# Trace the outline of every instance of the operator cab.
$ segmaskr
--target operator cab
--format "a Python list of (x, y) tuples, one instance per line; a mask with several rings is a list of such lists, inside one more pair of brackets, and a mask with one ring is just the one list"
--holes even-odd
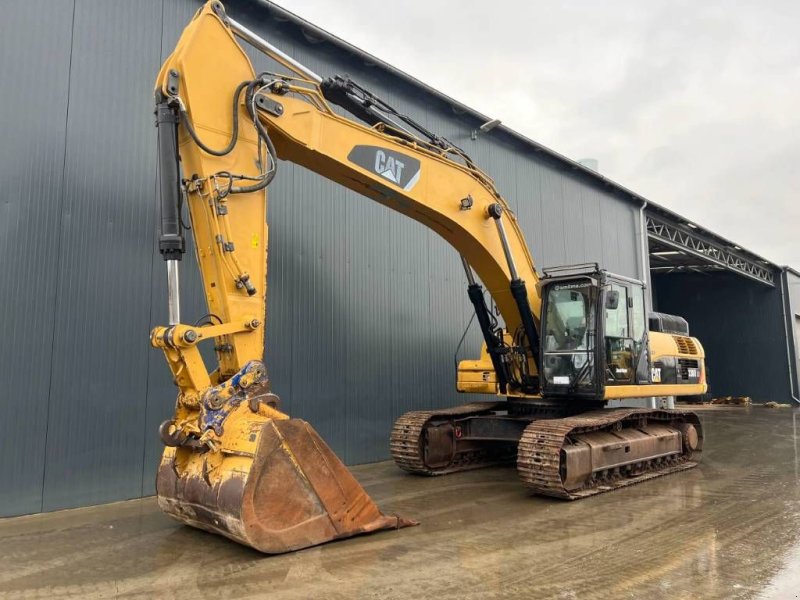
[(645, 309), (644, 284), (639, 281), (610, 273), (599, 268), (598, 264), (586, 264), (545, 270), (545, 277), (540, 281), (542, 301), (540, 388), (544, 397), (572, 397), (591, 400), (603, 400), (606, 386), (647, 384), (650, 376), (647, 336), (647, 314)]

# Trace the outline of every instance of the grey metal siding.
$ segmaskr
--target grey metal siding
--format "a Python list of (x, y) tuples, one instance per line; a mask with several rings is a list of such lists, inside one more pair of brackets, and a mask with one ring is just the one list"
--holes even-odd
[(53, 3), (49, 0), (39, 0), (5, 6), (0, 24), (0, 80), (4, 82), (0, 110), (0, 213), (0, 302), (4, 343), (0, 345), (0, 404), (4, 418), (0, 419), (0, 460), (4, 481), (0, 488), (0, 515), (39, 511), (42, 507), (42, 483), (44, 474), (52, 348), (62, 209), (67, 106), (73, 11), (72, 2)]
[(158, 69), (161, 32), (161, 2), (157, 0), (134, 0), (119, 4), (96, 0), (79, 0), (75, 3), (61, 222), (55, 314), (52, 375), (47, 431), (43, 510), (134, 496), (141, 490), (144, 412), (148, 357), (143, 332), (148, 328), (154, 216), (153, 203), (155, 153), (152, 141), (153, 118), (147, 83)]
[[(1, 421), (0, 469), (9, 479), (0, 489), (0, 516), (82, 505), (150, 494), (160, 450), (155, 428), (172, 410), (175, 393), (162, 356), (147, 345), (149, 328), (166, 320), (164, 267), (154, 248), (157, 231), (155, 136), (152, 114), (152, 87), (157, 69), (200, 4), (192, 0), (138, 0), (131, 2), (77, 1), (8, 3), (0, 27), (0, 76), (8, 82), (0, 108), (3, 199), (0, 243), (5, 251), (0, 274), (5, 343), (0, 350), (0, 383), (7, 392), (0, 399), (3, 412), (15, 417)], [(457, 253), (424, 227), (293, 165), (283, 164), (269, 192), (270, 256), (266, 359), (274, 386), (289, 414), (309, 420), (349, 464), (387, 458), (390, 423), (403, 411), (463, 402), (454, 391), (454, 351), (471, 314)], [(479, 123), (400, 80), (327, 44), (307, 39), (295, 26), (273, 20), (260, 5), (237, 0), (228, 3), (229, 13), (323, 75), (346, 72), (426, 125), (464, 147), (495, 180), (519, 217), (539, 267), (592, 260), (620, 274), (640, 277), (636, 228), (638, 207), (562, 162), (531, 149), (503, 132), (493, 132), (474, 142), (468, 136)], [(187, 254), (182, 271), (184, 321), (192, 321), (205, 312), (193, 255)], [(480, 338), (474, 323), (459, 357), (476, 355)], [(256, 69), (270, 64), (259, 56)]]
[(790, 357), (793, 398), (796, 402), (800, 402), (800, 366), (800, 277), (795, 272), (785, 269), (782, 274), (780, 283), (783, 287), (784, 293), (784, 307), (786, 315), (786, 329), (788, 340), (788, 353)]
[(707, 355), (710, 392), (715, 396), (751, 396), (755, 402), (775, 401), (788, 403), (791, 396), (785, 338), (784, 316), (780, 287), (769, 287), (730, 273), (716, 273), (712, 275), (696, 274), (669, 274), (653, 275), (655, 310), (681, 316), (688, 320), (691, 334), (701, 340)]

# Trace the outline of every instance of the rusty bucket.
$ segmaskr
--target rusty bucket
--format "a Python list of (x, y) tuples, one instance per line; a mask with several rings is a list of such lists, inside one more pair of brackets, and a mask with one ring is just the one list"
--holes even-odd
[(204, 451), (187, 447), (166, 447), (158, 473), (156, 486), (160, 508), (186, 524), (220, 534), (265, 553), (274, 554), (296, 550), (343, 538), (384, 529), (395, 529), (417, 523), (398, 516), (384, 515), (349, 471), (310, 425), (301, 419), (274, 420), (242, 422), (238, 431), (226, 431), (221, 448), (216, 451)]

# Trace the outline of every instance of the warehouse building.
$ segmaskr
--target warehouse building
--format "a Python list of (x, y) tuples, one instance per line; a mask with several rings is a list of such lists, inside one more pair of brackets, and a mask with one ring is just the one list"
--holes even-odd
[(658, 311), (681, 315), (690, 322), (693, 334), (701, 340), (706, 351), (710, 390), (714, 396), (749, 396), (756, 402), (776, 401), (797, 403), (797, 343), (800, 321), (800, 280), (796, 271), (785, 267), (781, 268), (725, 239), (661, 207), (650, 206), (645, 210), (654, 308)]
[[(0, 292), (5, 343), (0, 350), (2, 395), (0, 516), (46, 511), (150, 495), (161, 450), (156, 427), (172, 413), (175, 392), (161, 353), (149, 348), (148, 331), (167, 320), (164, 265), (157, 253), (156, 139), (151, 91), (159, 66), (200, 4), (195, 0), (138, 0), (127, 2), (33, 0), (9, 3), (0, 22), (0, 77), (7, 83), (0, 106), (0, 178), (2, 182)], [(797, 395), (796, 329), (800, 320), (800, 274), (762, 259), (502, 125), (486, 133), (474, 134), (488, 118), (272, 4), (231, 0), (226, 5), (230, 15), (321, 75), (344, 73), (467, 152), (492, 176), (518, 216), (539, 267), (586, 262), (647, 282), (655, 309), (686, 316), (708, 351), (713, 392), (786, 402)], [(393, 420), (407, 410), (454, 405), (464, 400), (454, 392), (454, 354), (471, 313), (458, 254), (424, 227), (293, 165), (283, 163), (269, 192), (271, 229), (266, 360), (275, 389), (290, 414), (308, 420), (348, 464), (388, 459), (388, 435)], [(183, 312), (186, 322), (205, 314), (198, 275), (188, 259), (183, 270)], [(480, 336), (473, 326), (459, 358), (477, 354)], [(275, 66), (251, 52), (257, 70)]]

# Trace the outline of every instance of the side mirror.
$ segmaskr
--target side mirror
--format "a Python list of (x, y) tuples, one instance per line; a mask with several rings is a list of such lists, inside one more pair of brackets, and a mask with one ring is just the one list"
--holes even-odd
[(619, 303), (619, 292), (615, 290), (610, 290), (606, 292), (605, 303), (605, 308), (609, 310), (617, 310)]

